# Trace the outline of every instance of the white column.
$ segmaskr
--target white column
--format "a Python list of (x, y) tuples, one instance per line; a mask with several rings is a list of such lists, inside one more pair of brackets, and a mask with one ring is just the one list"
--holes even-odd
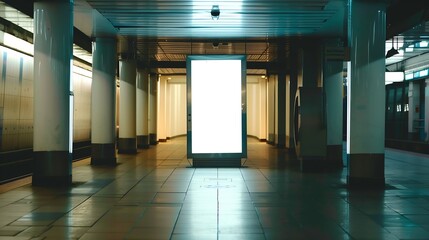
[(166, 116), (167, 102), (166, 104), (167, 85), (167, 81), (166, 77), (160, 77), (159, 80), (158, 99), (157, 126), (157, 135), (159, 142), (166, 142), (167, 140), (167, 131)]
[(267, 143), (273, 146), (276, 142), (276, 132), (275, 134), (276, 128), (276, 75), (271, 75), (268, 77), (267, 92)]
[(262, 78), (260, 79), (259, 80), (259, 92), (260, 98), (259, 105), (260, 111), (259, 122), (260, 128), (259, 135), (259, 139), (262, 141), (266, 141), (267, 139), (267, 88), (267, 78)]
[(120, 79), (120, 90), (119, 113), (119, 128), (118, 151), (120, 153), (137, 153), (136, 134), (136, 61), (131, 59), (124, 59), (119, 62), (120, 63), (119, 67), (120, 69), (119, 73)]
[(148, 118), (149, 124), (149, 141), (150, 145), (155, 145), (158, 143), (157, 139), (157, 94), (158, 82), (158, 78), (157, 74), (153, 73), (150, 74), (149, 83), (149, 120)]
[(327, 153), (326, 164), (335, 167), (342, 167), (343, 165), (342, 159), (343, 141), (342, 137), (343, 125), (343, 62), (339, 61), (326, 61), (324, 65), (324, 84), (326, 100), (327, 134)]
[(278, 138), (277, 147), (284, 148), (286, 147), (286, 109), (287, 81), (286, 66), (287, 68), (286, 55), (287, 55), (286, 50), (286, 46), (284, 42), (279, 43), (277, 48), (278, 62), (278, 77), (277, 104), (278, 102), (277, 109), (278, 115), (276, 120), (278, 121), (277, 128)]
[(289, 81), (287, 87), (288, 94), (289, 100), (287, 104), (288, 117), (287, 123), (289, 126), (286, 134), (287, 134), (286, 146), (290, 153), (295, 153), (295, 140), (294, 133), (295, 135), (294, 122), (295, 101), (298, 83), (299, 73), (301, 72), (299, 68), (301, 68), (300, 61), (301, 63), (301, 56), (298, 50), (298, 44), (296, 41), (292, 41), (291, 44), (288, 65), (289, 63)]
[(71, 168), (72, 150), (73, 103), (72, 94), (71, 69), (73, 34), (73, 1), (64, 0), (62, 1), (43, 1), (34, 3), (34, 124), (33, 147), (34, 154), (33, 185), (53, 185), (66, 186), (72, 183), (72, 172)]
[(308, 171), (321, 170), (327, 167), (326, 156), (326, 125), (324, 100), (324, 96), (322, 88), (322, 74), (323, 72), (322, 57), (321, 39), (304, 43), (302, 51), (302, 87), (298, 88), (300, 103), (299, 108), (300, 116), (299, 141), (297, 144), (297, 156), (300, 161), (302, 171)]
[(347, 180), (350, 187), (358, 186), (371, 187), (384, 186), (384, 156), (385, 134), (385, 53), (386, 19), (385, 3), (374, 1), (359, 0), (352, 3), (351, 24), (351, 77), (348, 83), (347, 105), (347, 138), (348, 172)]
[(91, 98), (91, 141), (92, 145), (91, 162), (92, 165), (116, 165), (116, 154), (115, 150), (116, 134), (116, 76), (116, 65), (117, 61), (116, 52), (116, 38), (97, 38), (93, 44), (93, 62)]
[(137, 144), (138, 148), (148, 148), (149, 146), (148, 120), (148, 82), (149, 82), (148, 78), (148, 74), (147, 70), (141, 70), (141, 69), (137, 71), (137, 77), (136, 100), (136, 104), (137, 124), (136, 128), (137, 132)]

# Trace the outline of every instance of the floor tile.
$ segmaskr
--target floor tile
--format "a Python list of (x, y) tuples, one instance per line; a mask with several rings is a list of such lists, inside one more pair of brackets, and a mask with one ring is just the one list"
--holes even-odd
[(176, 193), (166, 192), (158, 192), (152, 201), (154, 203), (183, 203), (186, 193), (180, 193), (174, 192)]
[(345, 187), (347, 168), (329, 172), (302, 173), (294, 158), (285, 150), (248, 138), (248, 158), (243, 168), (191, 168), (186, 157), (186, 138), (176, 138), (143, 150), (135, 155), (118, 155), (118, 166), (112, 168), (90, 166), (88, 158), (73, 167), (74, 188), (69, 189), (55, 189), (26, 186), (0, 192), (0, 238), (45, 239), (80, 238), (86, 239), (279, 239), (429, 239), (429, 156), (386, 149), (385, 171), (388, 189), (376, 191), (350, 191)]
[(202, 240), (200, 239), (209, 240), (217, 240), (218, 238), (217, 233), (211, 233), (213, 234), (207, 233), (173, 233), (171, 237), (171, 240)]
[(414, 226), (410, 227), (386, 227), (387, 231), (388, 231), (400, 239), (429, 239), (429, 232), (426, 230), (420, 227)]
[(18, 234), (28, 228), (29, 227), (17, 226), (5, 226), (0, 228), (0, 237), (5, 236), (14, 236)]
[(87, 227), (60, 227), (54, 226), (47, 231), (42, 234), (41, 237), (55, 238), (60, 239), (77, 239), (81, 237), (82, 235), (86, 233), (89, 228)]

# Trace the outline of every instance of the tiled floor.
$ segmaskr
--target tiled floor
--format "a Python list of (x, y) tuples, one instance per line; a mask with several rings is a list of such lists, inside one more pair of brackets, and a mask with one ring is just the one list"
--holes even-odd
[(146, 150), (142, 150), (136, 155), (118, 155), (118, 167), (91, 167), (86, 159), (73, 168), (73, 188), (67, 190), (33, 187), (27, 185), (0, 194), (0, 239), (197, 239), (390, 239), (429, 239), (429, 160), (428, 156), (386, 149), (386, 180), (388, 184), (387, 190), (373, 191), (348, 191), (344, 186), (346, 170), (321, 173), (301, 173), (294, 160), (289, 158), (285, 150), (277, 149), (249, 138), (248, 160), (243, 168), (190, 168), (186, 156), (185, 138), (178, 138)]

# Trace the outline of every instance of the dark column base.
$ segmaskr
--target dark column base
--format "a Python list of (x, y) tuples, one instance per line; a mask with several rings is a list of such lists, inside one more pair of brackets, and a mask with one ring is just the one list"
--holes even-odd
[(157, 134), (149, 134), (149, 141), (150, 145), (157, 145), (158, 143), (157, 138)]
[(385, 179), (383, 178), (356, 178), (348, 176), (347, 179), (348, 188), (353, 189), (384, 189), (385, 187)]
[(268, 138), (267, 143), (271, 145), (274, 145), (275, 143), (275, 134), (271, 134), (271, 132), (268, 136)]
[(278, 137), (278, 142), (277, 147), (280, 148), (285, 148), (286, 146), (286, 135), (284, 134), (279, 134)]
[(147, 135), (139, 135), (141, 136), (137, 136), (137, 147), (141, 149), (146, 149), (150, 147), (149, 142), (149, 136)]
[(33, 161), (33, 171), (32, 182), (33, 186), (63, 187), (67, 187), (71, 186), (72, 182), (72, 154), (67, 151), (38, 151), (33, 153), (34, 160)]
[(342, 157), (343, 153), (342, 145), (327, 145), (327, 149), (326, 166), (329, 168), (343, 168), (343, 161)]
[(348, 172), (347, 181), (349, 188), (384, 188), (385, 184), (384, 171), (384, 154), (348, 154)]
[(119, 138), (118, 141), (118, 153), (123, 154), (133, 154), (137, 153), (137, 151), (136, 138)]
[(97, 144), (93, 143), (91, 147), (91, 165), (104, 165), (115, 166), (116, 164), (116, 157), (115, 144), (113, 143), (101, 144)]
[(321, 171), (325, 170), (326, 166), (326, 159), (322, 157), (310, 157), (306, 156), (308, 157), (301, 157), (300, 159), (300, 163), (301, 171), (304, 172), (310, 172)]

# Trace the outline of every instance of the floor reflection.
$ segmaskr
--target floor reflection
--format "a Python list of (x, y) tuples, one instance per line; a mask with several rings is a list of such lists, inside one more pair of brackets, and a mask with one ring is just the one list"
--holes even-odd
[(186, 157), (186, 138), (176, 138), (141, 151), (136, 155), (118, 155), (119, 165), (114, 168), (89, 166), (89, 161), (78, 163), (73, 169), (74, 187), (67, 190), (32, 187), (28, 185), (12, 190), (4, 190), (0, 195), (0, 238), (28, 239), (32, 238), (47, 239), (211, 239), (429, 239), (429, 175), (429, 162), (426, 155), (413, 154), (386, 149), (386, 178), (389, 188), (383, 191), (346, 190), (345, 185), (346, 169), (333, 172), (300, 173), (299, 166), (286, 150), (276, 148), (251, 138), (248, 139), (248, 158), (244, 168), (191, 168)]

